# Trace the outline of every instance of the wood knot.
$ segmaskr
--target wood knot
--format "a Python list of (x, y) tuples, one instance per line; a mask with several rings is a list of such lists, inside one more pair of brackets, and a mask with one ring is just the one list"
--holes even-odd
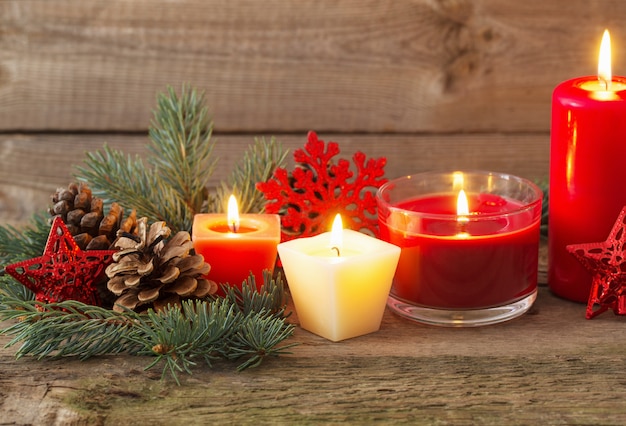
[(473, 2), (468, 0), (438, 0), (436, 7), (437, 12), (446, 19), (459, 24), (466, 24), (470, 19), (473, 14), (474, 6)]
[(444, 92), (453, 92), (460, 89), (464, 85), (464, 81), (471, 76), (475, 74), (480, 62), (480, 57), (477, 51), (465, 51), (467, 52), (462, 52), (456, 57), (455, 57), (446, 65), (444, 77)]
[(442, 91), (448, 93), (462, 91), (467, 87), (469, 80), (482, 72), (486, 73), (490, 72), (488, 67), (483, 63), (486, 56), (484, 51), (489, 50), (497, 36), (492, 28), (481, 26), (480, 19), (476, 19), (475, 4), (470, 0), (438, 0), (433, 8), (439, 17), (439, 32), (442, 36), (443, 51), (445, 56), (442, 60)]

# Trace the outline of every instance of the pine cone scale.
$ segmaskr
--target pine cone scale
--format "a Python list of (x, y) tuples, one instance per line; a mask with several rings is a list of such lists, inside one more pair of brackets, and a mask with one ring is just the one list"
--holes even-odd
[(152, 258), (149, 262), (139, 262), (139, 264), (137, 267), (137, 273), (142, 276), (144, 276), (149, 274), (154, 270), (154, 266)]
[(155, 287), (153, 288), (147, 289), (140, 291), (137, 293), (137, 297), (138, 301), (142, 303), (151, 302), (157, 299), (158, 298), (161, 287)]
[(198, 281), (194, 278), (189, 276), (185, 276), (179, 280), (173, 285), (168, 287), (166, 291), (170, 293), (174, 293), (180, 295), (178, 296), (186, 297), (194, 294), (198, 286)]
[(125, 281), (123, 276), (117, 276), (107, 282), (107, 288), (113, 293), (119, 297), (126, 288), (126, 286)]
[(216, 282), (205, 279), (197, 279), (197, 287), (195, 293), (196, 296), (200, 298), (205, 297), (216, 292), (218, 287)]

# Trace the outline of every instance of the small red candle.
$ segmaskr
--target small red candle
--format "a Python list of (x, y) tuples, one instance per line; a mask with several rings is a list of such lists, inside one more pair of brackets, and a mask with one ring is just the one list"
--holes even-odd
[(577, 78), (561, 83), (554, 91), (552, 101), (551, 147), (550, 158), (549, 247), (549, 288), (558, 296), (575, 301), (584, 302), (588, 300), (591, 284), (591, 276), (566, 249), (566, 245), (604, 240), (610, 231), (619, 213), (626, 202), (626, 89), (626, 77), (611, 77), (609, 32), (605, 32), (600, 55), (598, 76)]
[[(531, 306), (536, 296), (539, 232), (541, 209), (541, 192), (535, 185), (520, 178), (486, 173), (463, 173), (463, 190), (454, 189), (454, 178), (450, 178), (448, 189), (441, 182), (447, 174), (425, 174), (412, 176), (388, 183), (379, 190), (379, 221), (381, 238), (402, 248), (389, 301), (390, 307), (401, 315), (423, 322), (440, 325), (484, 325), (502, 321), (522, 314)], [(438, 180), (438, 185), (431, 185), (428, 180)]]
[(199, 214), (194, 217), (192, 236), (195, 252), (203, 255), (206, 262), (212, 267), (207, 277), (219, 284), (227, 284), (241, 288), (243, 282), (253, 273), (258, 289), (263, 283), (263, 270), (273, 272), (277, 256), (277, 246), (280, 242), (280, 219), (278, 215), (262, 214), (245, 214), (240, 216), (237, 211), (236, 202), (232, 196), (229, 202), (228, 216), (223, 214)]

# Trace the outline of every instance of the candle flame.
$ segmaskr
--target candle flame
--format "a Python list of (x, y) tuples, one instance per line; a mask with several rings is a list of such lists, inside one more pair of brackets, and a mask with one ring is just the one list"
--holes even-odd
[(343, 242), (342, 238), (343, 232), (343, 226), (341, 216), (340, 214), (337, 214), (333, 222), (330, 239), (330, 246), (331, 250), (336, 250), (338, 256), (340, 256), (340, 252), (342, 248)]
[[(461, 217), (469, 215), (469, 211), (468, 200), (466, 195), (463, 189), (461, 189), (458, 194), (457, 201), (457, 215)], [(467, 219), (466, 216), (465, 219)]]
[(457, 222), (459, 227), (459, 231), (456, 236), (462, 238), (466, 238), (470, 235), (465, 231), (466, 226), (469, 221), (468, 217), (469, 213), (468, 199), (463, 189), (461, 189), (458, 194), (457, 201)]
[(611, 60), (611, 45), (609, 31), (605, 29), (602, 39), (599, 53), (598, 68), (598, 80), (605, 85), (607, 91), (610, 89), (612, 79)]
[(229, 229), (233, 232), (237, 232), (240, 225), (240, 221), (237, 201), (233, 194), (228, 199), (227, 220)]

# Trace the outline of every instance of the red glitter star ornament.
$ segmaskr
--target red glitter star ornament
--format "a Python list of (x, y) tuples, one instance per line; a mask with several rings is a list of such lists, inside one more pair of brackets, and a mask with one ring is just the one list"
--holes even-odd
[[(626, 315), (626, 254), (624, 250), (626, 246), (626, 205), (621, 211), (606, 241), (596, 243), (576, 244), (568, 245), (567, 250), (576, 257), (579, 261), (592, 275), (592, 284), (585, 318), (590, 319), (609, 309), (613, 310), (616, 315)], [(596, 305), (600, 305), (595, 310)]]
[(96, 250), (82, 251), (78, 246), (60, 217), (56, 217), (53, 222), (43, 255), (39, 257), (6, 266), (5, 271), (34, 293), (37, 301), (44, 303), (54, 303), (66, 300), (74, 300), (93, 305), (98, 305), (99, 301), (96, 290), (95, 285), (107, 266), (112, 262), (112, 255), (117, 251), (113, 250)]
[(266, 182), (257, 183), (257, 187), (264, 195), (267, 201), (265, 208), (267, 213), (281, 214), (282, 240), (286, 241), (298, 237), (308, 237), (328, 231), (335, 215), (340, 212), (345, 228), (368, 232), (374, 235), (378, 235), (375, 193), (378, 188), (388, 180), (383, 177), (386, 158), (369, 159), (361, 152), (356, 152), (353, 156), (357, 174), (350, 170), (350, 161), (341, 158), (335, 163), (332, 158), (340, 153), (337, 142), (329, 142), (326, 146), (323, 140), (318, 139), (317, 133), (310, 131), (304, 149), (299, 149), (294, 152), (294, 159), (297, 165), (291, 174), (285, 168), (278, 168), (271, 179)]

